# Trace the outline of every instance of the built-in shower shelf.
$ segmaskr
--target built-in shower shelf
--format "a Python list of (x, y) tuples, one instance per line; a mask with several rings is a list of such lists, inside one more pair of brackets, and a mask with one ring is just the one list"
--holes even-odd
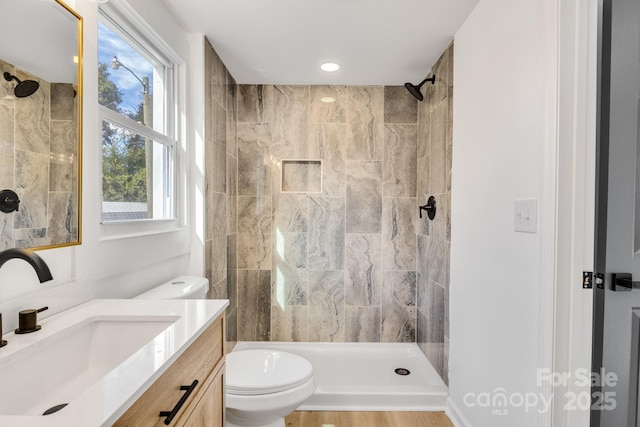
[(322, 160), (282, 160), (282, 192), (309, 193), (318, 193), (322, 191)]

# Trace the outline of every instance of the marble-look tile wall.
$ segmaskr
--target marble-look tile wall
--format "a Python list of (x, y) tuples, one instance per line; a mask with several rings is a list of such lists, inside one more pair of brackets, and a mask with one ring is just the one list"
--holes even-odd
[[(237, 336), (239, 340), (350, 342), (415, 342), (417, 317), (417, 177), (418, 103), (403, 87), (250, 85), (239, 85), (237, 96), (238, 227), (237, 242), (238, 281)], [(322, 187), (308, 192), (287, 192), (282, 189), (282, 160), (322, 160)], [(299, 176), (304, 185), (314, 171)], [(322, 102), (329, 96), (334, 102)]]
[(0, 160), (0, 189), (13, 189), (21, 200), (18, 211), (6, 214), (0, 212), (0, 250), (12, 247), (34, 247), (70, 243), (78, 240), (77, 178), (78, 174), (77, 108), (74, 87), (70, 84), (48, 82), (0, 60), (0, 72), (9, 72), (22, 80), (31, 79), (39, 82), (39, 89), (31, 96), (24, 98), (16, 98), (13, 93), (16, 83), (0, 79)]
[(436, 197), (437, 213), (433, 221), (427, 219), (425, 215), (418, 225), (418, 250), (417, 263), (418, 267), (417, 290), (417, 341), (420, 347), (444, 380), (448, 383), (449, 311), (449, 279), (451, 178), (453, 77), (453, 42), (429, 71), (428, 76), (436, 74), (436, 84), (423, 86), (424, 100), (418, 104), (418, 161), (417, 193), (419, 204), (426, 204), (430, 194)]
[(227, 341), (236, 341), (238, 305), (237, 237), (238, 233), (237, 177), (237, 149), (236, 138), (237, 118), (236, 85), (235, 81), (209, 42), (205, 38), (205, 129), (204, 133), (205, 151), (205, 217), (205, 272), (210, 284), (209, 298), (228, 298), (230, 302), (227, 312)]

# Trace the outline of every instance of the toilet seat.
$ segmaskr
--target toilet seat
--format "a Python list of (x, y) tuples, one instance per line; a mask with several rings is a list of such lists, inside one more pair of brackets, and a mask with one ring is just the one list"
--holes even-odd
[(309, 381), (313, 375), (312, 365), (306, 359), (290, 353), (272, 350), (243, 350), (229, 353), (226, 357), (226, 393), (245, 396), (267, 394), (280, 392), (294, 388)]

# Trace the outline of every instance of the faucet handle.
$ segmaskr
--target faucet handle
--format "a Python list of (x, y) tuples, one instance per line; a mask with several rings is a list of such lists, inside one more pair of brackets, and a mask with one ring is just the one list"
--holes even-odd
[(24, 334), (34, 332), (40, 330), (41, 326), (37, 324), (37, 313), (41, 312), (49, 308), (46, 306), (39, 309), (31, 309), (23, 310), (19, 312), (19, 327), (15, 331), (16, 334)]

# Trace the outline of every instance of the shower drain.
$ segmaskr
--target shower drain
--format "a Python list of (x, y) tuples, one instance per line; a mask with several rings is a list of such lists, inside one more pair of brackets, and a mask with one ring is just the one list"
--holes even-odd
[(402, 368), (398, 368), (394, 370), (395, 373), (402, 376), (405, 376), (410, 374), (410, 372), (408, 369)]

